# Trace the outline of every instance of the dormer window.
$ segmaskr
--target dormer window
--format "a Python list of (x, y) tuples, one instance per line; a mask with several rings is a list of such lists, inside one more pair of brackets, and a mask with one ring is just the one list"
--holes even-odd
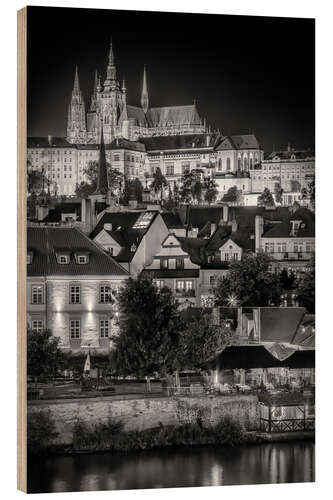
[(70, 259), (68, 254), (60, 254), (57, 259), (59, 264), (69, 264)]
[(89, 252), (82, 250), (78, 251), (78, 250), (74, 252), (75, 258), (77, 264), (84, 265), (88, 263), (89, 261)]
[(132, 251), (130, 252), (135, 252), (137, 248), (135, 244), (132, 244), (130, 250)]
[(87, 256), (83, 255), (79, 255), (77, 260), (79, 264), (86, 264), (87, 262)]

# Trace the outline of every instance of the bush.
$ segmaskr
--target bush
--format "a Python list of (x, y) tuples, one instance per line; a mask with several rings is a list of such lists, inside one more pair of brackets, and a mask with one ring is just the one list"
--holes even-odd
[(185, 446), (209, 444), (234, 445), (244, 442), (244, 431), (241, 425), (237, 422), (233, 421), (231, 417), (223, 417), (217, 425), (205, 428), (199, 422), (195, 423), (189, 423), (178, 426), (163, 426), (161, 423), (159, 427), (140, 431), (132, 431), (122, 432), (123, 428), (123, 423), (111, 419), (105, 424), (100, 423), (90, 426), (79, 420), (75, 424), (73, 436), (73, 448), (76, 450), (91, 450), (100, 451), (104, 450), (121, 451), (135, 451), (174, 446)]
[(58, 433), (56, 429), (55, 423), (52, 417), (50, 412), (39, 411), (32, 413), (28, 414), (27, 423), (27, 443), (28, 453), (34, 454), (38, 454), (42, 452), (48, 448), (52, 443), (52, 441), (58, 437)]

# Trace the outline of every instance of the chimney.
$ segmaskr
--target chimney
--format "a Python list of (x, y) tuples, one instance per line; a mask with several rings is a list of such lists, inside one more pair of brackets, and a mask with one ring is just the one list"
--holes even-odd
[(105, 223), (104, 226), (104, 230), (107, 231), (112, 231), (112, 223)]
[(228, 207), (229, 209), (228, 205), (223, 205), (223, 222), (226, 223), (228, 222)]
[(258, 253), (261, 249), (261, 238), (263, 233), (264, 227), (264, 220), (262, 216), (256, 214), (255, 219), (255, 252)]
[(48, 143), (51, 148), (52, 145), (52, 135), (48, 135)]
[(232, 233), (236, 232), (238, 228), (238, 224), (236, 220), (234, 218), (231, 223)]
[(208, 133), (206, 136), (206, 147), (209, 147), (210, 143), (210, 136)]

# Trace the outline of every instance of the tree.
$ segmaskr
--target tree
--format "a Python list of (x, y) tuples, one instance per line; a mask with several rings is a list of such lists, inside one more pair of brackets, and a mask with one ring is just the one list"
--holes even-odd
[(208, 177), (204, 179), (204, 187), (205, 191), (204, 198), (207, 203), (210, 204), (217, 200), (216, 199), (218, 194), (217, 184), (213, 178), (209, 177)]
[(181, 188), (179, 194), (180, 198), (182, 202), (189, 203), (194, 200), (200, 203), (202, 195), (203, 185), (201, 181), (202, 170), (198, 169), (191, 170), (193, 171), (186, 170), (183, 174), (181, 178)]
[(44, 170), (40, 171), (41, 170), (32, 170), (32, 169), (28, 164), (27, 183), (27, 187), (28, 193), (32, 194), (33, 193), (38, 193), (42, 191), (43, 189), (47, 187), (47, 179), (44, 174)]
[(289, 274), (285, 268), (280, 272), (279, 277), (281, 286), (283, 290), (290, 290), (294, 287), (296, 279), (295, 273), (291, 271)]
[(162, 173), (160, 168), (158, 166), (156, 170), (156, 171), (153, 175), (153, 180), (151, 184), (151, 187), (154, 191), (156, 193), (160, 192), (160, 197), (161, 203), (163, 200), (163, 192), (164, 188), (168, 185), (168, 183), (165, 177)]
[(58, 348), (60, 340), (58, 337), (53, 337), (49, 330), (45, 330), (39, 332), (28, 330), (27, 335), (27, 372), (29, 376), (48, 378), (55, 377), (58, 371), (64, 367), (67, 359), (64, 353)]
[[(95, 192), (97, 187), (98, 165), (98, 161), (94, 160), (95, 161), (89, 161), (88, 165), (83, 171), (84, 175), (87, 177), (87, 181), (83, 181), (77, 185), (76, 190), (76, 195), (82, 198), (84, 198)], [(119, 192), (122, 184), (123, 176), (119, 170), (112, 168), (110, 163), (107, 163), (108, 181), (110, 189), (112, 193)]]
[(234, 202), (234, 203), (239, 201), (242, 191), (237, 189), (237, 186), (233, 186), (228, 189), (227, 193), (223, 196), (222, 201), (227, 202)]
[(231, 264), (227, 276), (219, 279), (217, 284), (213, 289), (215, 300), (215, 305), (220, 306), (234, 306), (238, 305), (245, 306), (267, 306), (271, 305), (278, 306), (281, 301), (281, 294), (282, 290), (278, 274), (271, 273), (270, 268), (270, 258), (266, 255), (261, 253), (256, 255), (245, 254), (241, 261), (236, 261)]
[(142, 184), (138, 178), (134, 178), (136, 179), (125, 179), (124, 187), (120, 200), (124, 205), (128, 205), (130, 198), (133, 197), (140, 203), (142, 202), (143, 185)]
[(296, 295), (299, 305), (306, 308), (310, 314), (315, 314), (315, 259), (314, 254), (311, 259), (310, 265), (308, 270), (301, 272), (296, 282), (297, 291)]
[(312, 208), (315, 209), (315, 180), (313, 179), (307, 186), (303, 188), (301, 192), (302, 196), (302, 199), (304, 199), (308, 198), (310, 201)]
[(135, 375), (139, 377), (150, 377), (156, 373), (164, 375), (172, 373), (178, 366), (180, 333), (185, 328), (178, 309), (178, 305), (171, 290), (166, 287), (159, 290), (150, 280), (140, 276), (138, 279), (128, 278), (125, 286), (118, 296), (120, 314), (119, 335), (112, 337), (115, 347), (111, 362), (116, 372), (126, 375)]
[(188, 321), (186, 327), (181, 335), (180, 350), (182, 358), (182, 366), (188, 369), (197, 369), (201, 367), (203, 363), (213, 357), (225, 347), (231, 343), (235, 333), (229, 321), (224, 321), (219, 325), (214, 324), (211, 312), (203, 309), (200, 309), (198, 317), (194, 316), (191, 320)]
[(258, 198), (257, 204), (258, 206), (271, 207), (275, 205), (273, 196), (269, 189), (267, 188), (265, 188), (263, 192)]
[(282, 202), (282, 198), (283, 190), (281, 187), (280, 183), (275, 183), (274, 190), (275, 198), (276, 202), (280, 204)]

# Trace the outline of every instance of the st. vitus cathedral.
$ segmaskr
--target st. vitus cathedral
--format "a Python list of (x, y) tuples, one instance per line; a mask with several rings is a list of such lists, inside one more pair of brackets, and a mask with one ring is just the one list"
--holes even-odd
[(131, 140), (137, 140), (141, 137), (161, 136), (169, 135), (203, 133), (207, 131), (205, 124), (199, 115), (195, 104), (180, 106), (156, 107), (149, 107), (149, 98), (147, 84), (146, 70), (144, 67), (141, 97), (141, 107), (134, 106), (127, 104), (127, 94), (124, 80), (121, 86), (117, 78), (117, 74), (112, 44), (111, 42), (105, 79), (103, 83), (100, 75), (96, 71), (93, 91), (88, 112), (85, 109), (85, 105), (79, 83), (78, 69), (76, 66), (73, 92), (68, 110), (67, 139), (72, 144), (95, 144), (100, 142), (101, 128), (103, 123), (103, 135), (106, 143), (111, 143), (114, 138), (121, 137)]

